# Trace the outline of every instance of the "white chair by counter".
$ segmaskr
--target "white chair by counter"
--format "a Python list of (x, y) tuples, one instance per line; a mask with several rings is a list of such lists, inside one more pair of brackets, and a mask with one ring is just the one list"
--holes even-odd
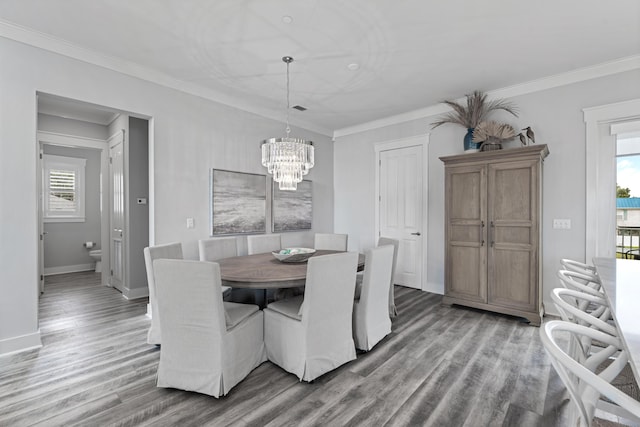
[(583, 274), (590, 275), (595, 281), (599, 282), (599, 278), (597, 274), (595, 266), (587, 264), (577, 261), (571, 259), (563, 258), (560, 262), (562, 269), (571, 271)]
[(347, 251), (348, 243), (348, 234), (338, 234), (316, 233), (314, 237), (314, 249), (319, 250), (328, 250), (343, 251)]
[[(606, 299), (601, 287), (600, 282), (593, 281), (592, 276), (590, 275), (567, 270), (559, 270), (556, 276), (560, 279), (560, 283), (564, 288), (574, 290), (588, 294), (602, 299)], [(603, 306), (599, 306), (599, 311), (593, 307), (589, 307), (589, 301), (582, 300), (579, 307), (581, 310), (589, 312), (596, 317), (601, 317)]]
[[(628, 356), (622, 345), (620, 339), (603, 332), (585, 326), (563, 321), (549, 321), (540, 328), (540, 335), (544, 347), (550, 356), (552, 364), (568, 391), (571, 399), (575, 406), (569, 425), (591, 426), (597, 408), (615, 414), (636, 422), (640, 422), (640, 403), (636, 400), (609, 384), (625, 367), (628, 363)], [(597, 340), (608, 346), (600, 352), (593, 353), (585, 360), (580, 362), (571, 357), (558, 343), (556, 335), (565, 336), (567, 332), (577, 341), (582, 341), (585, 337), (589, 340)], [(594, 372), (615, 353), (617, 357), (598, 374)], [(602, 400), (603, 396), (615, 404)]]
[(356, 348), (365, 351), (369, 351), (381, 340), (391, 332), (391, 322), (388, 310), (389, 285), (393, 266), (394, 247), (390, 245), (384, 245), (367, 251), (361, 293), (359, 299), (354, 300), (353, 315), (353, 335)]
[[(563, 288), (556, 288), (552, 290), (551, 297), (559, 312), (563, 320), (593, 328), (614, 336), (619, 336), (617, 328), (612, 324), (607, 322), (610, 316), (610, 309), (605, 299), (603, 298), (575, 290)], [(579, 361), (586, 359), (593, 350), (592, 347), (594, 343), (587, 337), (583, 336), (581, 341), (576, 341), (572, 339), (569, 344), (568, 353), (575, 359)], [(586, 307), (590, 308), (591, 312), (587, 311)], [(600, 342), (595, 344), (600, 347)]]
[(281, 236), (280, 234), (265, 234), (263, 235), (251, 235), (247, 236), (247, 240), (248, 252), (249, 255), (256, 254), (278, 251), (282, 249)]
[(182, 259), (183, 255), (181, 243), (166, 244), (147, 247), (143, 249), (148, 284), (150, 313), (151, 317), (151, 324), (148, 333), (147, 340), (148, 344), (161, 345), (161, 336), (160, 315), (158, 312), (156, 292), (155, 277), (153, 269), (153, 261), (159, 259)]
[[(563, 320), (595, 328), (611, 335), (617, 336), (618, 332), (616, 326), (606, 321), (610, 319), (611, 311), (605, 299), (602, 297), (571, 289), (563, 288), (553, 288), (551, 296)], [(589, 305), (592, 310), (588, 311), (583, 308)]]
[(264, 309), (265, 321), (265, 343), (269, 360), (286, 370), (294, 374), (301, 380), (310, 381), (356, 358), (354, 343), (352, 335), (352, 321), (353, 301), (358, 255), (355, 251), (309, 258), (304, 295), (271, 303)]
[[(603, 332), (616, 337), (620, 336), (619, 330), (611, 319), (611, 310), (606, 299), (575, 290), (563, 288), (554, 288), (551, 296), (563, 320), (586, 326)], [(598, 341), (593, 341), (587, 336), (580, 336), (581, 341), (570, 340), (567, 353), (579, 362), (585, 360), (591, 354), (602, 350), (606, 345)], [(613, 386), (623, 391), (630, 396), (636, 399), (640, 399), (640, 393), (637, 383), (633, 380), (634, 376), (631, 366), (627, 364), (619, 376), (610, 382)]]
[(157, 387), (168, 387), (207, 394), (216, 397), (226, 394), (266, 359), (263, 335), (263, 314), (256, 305), (222, 302), (220, 271), (218, 263), (189, 260), (176, 260), (160, 259), (153, 262), (155, 272), (159, 311), (161, 315), (162, 341), (157, 378)]
[(576, 290), (600, 297), (604, 298), (604, 294), (600, 283), (592, 280), (592, 276), (568, 270), (558, 270), (557, 276), (560, 280), (561, 285), (566, 288)]
[[(198, 241), (199, 255), (200, 262), (201, 261), (215, 262), (221, 259), (234, 257), (238, 256), (237, 245), (237, 239), (234, 237), (222, 237), (218, 238), (202, 239)], [(229, 294), (231, 290), (231, 288), (227, 286), (222, 286), (223, 297)]]

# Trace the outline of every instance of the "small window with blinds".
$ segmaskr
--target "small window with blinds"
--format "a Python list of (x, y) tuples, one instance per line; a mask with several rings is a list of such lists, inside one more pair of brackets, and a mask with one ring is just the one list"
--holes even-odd
[(44, 191), (43, 198), (44, 222), (81, 222), (85, 220), (85, 197), (84, 188), (86, 159), (49, 155), (43, 155), (43, 167)]

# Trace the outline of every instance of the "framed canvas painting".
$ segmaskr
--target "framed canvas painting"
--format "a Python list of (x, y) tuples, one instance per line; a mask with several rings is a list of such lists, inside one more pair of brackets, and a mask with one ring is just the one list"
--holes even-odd
[(266, 175), (253, 174), (212, 169), (210, 179), (211, 207), (211, 235), (253, 233), (266, 233)]
[(272, 212), (273, 223), (272, 228), (273, 232), (307, 230), (312, 228), (312, 216), (313, 212), (312, 205), (312, 181), (305, 180), (297, 184), (297, 191), (285, 191), (279, 190), (278, 185), (274, 182), (272, 194), (273, 195)]

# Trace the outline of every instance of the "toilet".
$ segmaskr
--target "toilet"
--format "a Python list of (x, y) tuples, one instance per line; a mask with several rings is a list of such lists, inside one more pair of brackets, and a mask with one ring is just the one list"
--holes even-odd
[(92, 250), (88, 252), (91, 257), (95, 262), (95, 271), (96, 273), (100, 273), (102, 271), (101, 266), (101, 249), (95, 249), (97, 250)]

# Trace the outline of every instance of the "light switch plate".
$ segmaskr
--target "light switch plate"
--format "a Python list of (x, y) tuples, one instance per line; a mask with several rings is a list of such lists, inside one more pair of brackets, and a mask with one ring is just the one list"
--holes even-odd
[(553, 228), (556, 229), (571, 229), (571, 220), (569, 219), (554, 219), (553, 222)]
[(186, 225), (188, 229), (190, 229), (194, 228), (194, 218), (189, 217), (189, 218), (186, 219)]

